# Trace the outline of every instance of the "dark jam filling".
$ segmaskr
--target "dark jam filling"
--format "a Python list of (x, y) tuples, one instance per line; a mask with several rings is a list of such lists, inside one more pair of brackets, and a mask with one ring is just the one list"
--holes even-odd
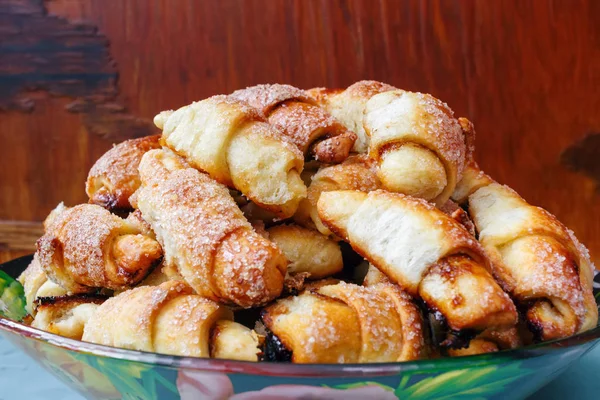
[(532, 335), (531, 339), (534, 343), (538, 343), (542, 342), (543, 332), (543, 326), (537, 322), (529, 320), (527, 317), (527, 313), (529, 309), (532, 305), (532, 302), (519, 302), (513, 298), (513, 301), (516, 305), (519, 316), (519, 322), (522, 323), (523, 321), (527, 329)]
[(264, 342), (263, 361), (278, 362), (292, 362), (292, 351), (288, 350), (278, 337), (270, 331), (267, 331), (267, 335)]
[(450, 329), (448, 326), (446, 318), (438, 311), (429, 307), (426, 303), (420, 300), (417, 303), (425, 316), (425, 320), (429, 322), (425, 327), (429, 334), (430, 342), (433, 346), (438, 348), (444, 353), (449, 349), (458, 349), (468, 347), (470, 341), (479, 333), (475, 330), (471, 329), (464, 329), (459, 331)]
[(459, 331), (453, 330), (448, 330), (446, 339), (440, 343), (440, 347), (448, 349), (459, 349), (468, 347), (471, 340), (476, 336), (478, 332), (473, 329), (464, 329)]

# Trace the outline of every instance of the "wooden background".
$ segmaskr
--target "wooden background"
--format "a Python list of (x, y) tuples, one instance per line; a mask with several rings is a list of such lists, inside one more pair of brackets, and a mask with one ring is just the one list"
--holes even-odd
[(39, 222), (62, 199), (68, 206), (85, 201), (84, 183), (89, 167), (113, 142), (154, 132), (150, 121), (158, 111), (258, 83), (280, 82), (307, 88), (318, 86), (343, 87), (361, 79), (377, 79), (408, 90), (429, 92), (447, 102), (459, 116), (466, 116), (474, 122), (478, 133), (476, 157), (484, 169), (501, 182), (509, 184), (531, 202), (547, 208), (569, 226), (589, 246), (596, 261), (600, 260), (600, 40), (600, 0), (461, 1), (357, 0), (340, 1), (298, 0), (0, 0), (0, 261), (28, 252), (39, 232)]

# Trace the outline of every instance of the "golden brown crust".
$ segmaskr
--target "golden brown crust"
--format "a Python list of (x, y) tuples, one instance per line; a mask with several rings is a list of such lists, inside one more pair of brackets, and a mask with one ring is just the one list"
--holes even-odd
[(140, 210), (136, 209), (127, 216), (126, 221), (130, 224), (134, 226), (138, 231), (144, 235), (155, 239), (155, 235), (152, 228), (148, 222), (144, 220)]
[(297, 363), (355, 363), (359, 361), (361, 342), (358, 317), (353, 309), (342, 302), (328, 297), (306, 292), (298, 296), (281, 299), (264, 309), (262, 319), (265, 325), (281, 342), (287, 349), (292, 351), (292, 362)]
[[(488, 327), (513, 326), (517, 320), (516, 310), (511, 300), (501, 289), (488, 271), (490, 264), (481, 246), (458, 222), (423, 200), (378, 190), (368, 193), (353, 191), (335, 191), (322, 194), (318, 206), (320, 217), (332, 231), (350, 243), (354, 249), (386, 275), (392, 282), (396, 283), (413, 296), (422, 298), (432, 308), (441, 312), (447, 320), (451, 328), (456, 330), (471, 329), (482, 330)], [(457, 303), (456, 298), (471, 300)]]
[(45, 297), (36, 299), (37, 307), (37, 312), (34, 319), (31, 324), (32, 327), (73, 339), (81, 340), (83, 334), (84, 326), (96, 310), (98, 306), (106, 300), (106, 297), (90, 295), (77, 295), (73, 296)]
[(155, 117), (155, 124), (163, 130), (162, 140), (166, 146), (185, 158), (192, 167), (206, 172), (217, 181), (241, 192), (253, 202), (283, 218), (291, 216), (296, 210), (301, 199), (306, 196), (306, 189), (300, 177), (303, 167), (303, 157), (301, 152), (293, 145), (281, 139), (281, 131), (273, 125), (268, 124), (260, 112), (246, 103), (231, 96), (214, 96), (199, 102), (195, 102), (176, 111), (164, 111)]
[(469, 211), (479, 232), (479, 238), (493, 262), (494, 274), (508, 292), (526, 308), (526, 317), (530, 328), (538, 339), (546, 340), (563, 337), (592, 328), (597, 324), (598, 315), (592, 291), (593, 267), (586, 249), (577, 240), (573, 234), (552, 215), (543, 209), (530, 205), (511, 189), (496, 183), (491, 183), (476, 190), (469, 196)]
[(314, 227), (320, 232), (325, 235), (331, 235), (331, 231), (322, 223), (318, 215), (317, 204), (321, 193), (336, 190), (357, 190), (365, 192), (369, 192), (381, 188), (381, 184), (376, 173), (376, 165), (373, 160), (364, 155), (359, 155), (350, 157), (341, 164), (321, 168), (312, 178), (312, 182), (308, 188), (307, 197), (301, 204), (297, 213), (293, 218), (296, 222), (306, 227)]
[(262, 84), (238, 90), (229, 95), (233, 98), (247, 103), (263, 115), (268, 115), (276, 108), (286, 101), (293, 100), (309, 104), (315, 104), (315, 101), (303, 90), (290, 85), (282, 84)]
[(405, 294), (390, 285), (378, 285), (368, 288), (341, 282), (332, 285), (322, 284), (298, 296), (279, 300), (264, 310), (262, 318), (266, 326), (292, 354), (292, 361), (298, 363), (342, 363), (399, 361), (421, 358), (424, 346), (421, 319), (417, 308)]
[(44, 230), (47, 231), (50, 229), (52, 225), (59, 215), (63, 212), (69, 208), (65, 206), (63, 202), (61, 202), (51, 211), (43, 222)]
[(314, 230), (308, 229), (292, 224), (274, 226), (268, 229), (269, 238), (278, 246), (289, 261), (288, 268), (288, 273), (308, 273), (309, 279), (319, 279), (336, 274), (342, 270), (343, 266), (342, 254), (338, 243), (326, 237)]
[(317, 160), (326, 163), (338, 163), (343, 161), (348, 155), (356, 139), (356, 135), (345, 127), (323, 109), (315, 105), (315, 101), (304, 91), (288, 85), (273, 84), (275, 85), (259, 85), (236, 91), (230, 96), (247, 102), (265, 115), (270, 123), (280, 128), (284, 139), (294, 144), (306, 156), (311, 155)]
[(368, 100), (375, 95), (381, 93), (395, 89), (394, 87), (381, 82), (364, 80), (355, 83), (344, 90), (334, 90), (322, 88), (315, 88), (307, 91), (315, 100), (320, 105), (339, 121), (348, 129), (357, 135), (352, 151), (358, 153), (366, 153), (369, 145), (369, 138), (364, 128), (363, 119), (364, 113)]
[(154, 135), (125, 141), (116, 145), (96, 161), (89, 172), (86, 184), (86, 192), (90, 198), (90, 202), (111, 210), (128, 210), (132, 208), (129, 202), (129, 197), (136, 191), (140, 184), (138, 170), (139, 163), (144, 153), (151, 149), (160, 148), (159, 141), (160, 135)]
[(367, 273), (362, 284), (367, 287), (382, 283), (392, 283), (387, 276), (374, 266), (370, 263), (368, 267)]
[(143, 235), (133, 226), (99, 206), (90, 204), (83, 204), (65, 210), (56, 218), (51, 227), (38, 241), (38, 256), (40, 264), (50, 279), (64, 288), (70, 293), (94, 292), (97, 288), (121, 289), (134, 285), (140, 281), (159, 263), (162, 256), (162, 250), (157, 241)]
[(505, 329), (488, 329), (486, 330), (470, 341), (468, 347), (459, 349), (448, 349), (448, 355), (453, 357), (473, 355), (495, 352), (502, 350), (513, 349), (522, 345), (516, 326)]
[[(100, 344), (138, 350), (193, 357), (210, 357), (211, 346), (216, 356), (247, 360), (249, 354), (255, 353), (254, 361), (257, 360), (257, 342), (250, 339), (257, 337), (254, 333), (232, 321), (233, 317), (231, 310), (212, 301), (194, 294), (191, 288), (182, 282), (171, 281), (155, 286), (143, 286), (126, 291), (106, 301), (96, 312), (85, 327), (83, 340)], [(225, 323), (224, 336), (234, 340), (227, 342), (214, 338), (212, 334), (215, 327)], [(248, 337), (243, 340), (240, 335), (245, 333)]]
[(488, 271), (466, 256), (451, 256), (445, 258), (432, 266), (424, 277), (419, 287), (419, 296), (432, 308), (440, 312), (445, 317), (449, 328), (456, 331), (471, 329), (482, 331), (491, 327), (505, 327), (514, 326), (517, 321), (515, 307), (506, 294), (501, 290)]
[(165, 272), (169, 275), (176, 272), (201, 295), (211, 299), (245, 307), (253, 307), (269, 302), (281, 293), (287, 262), (277, 247), (254, 231), (225, 188), (204, 174), (190, 167), (178, 156), (167, 150), (152, 150), (145, 155), (140, 165), (141, 186), (136, 195), (137, 205), (154, 230), (165, 251)]
[(449, 199), (445, 204), (440, 207), (439, 206), (440, 210), (449, 215), (454, 219), (463, 225), (471, 235), (475, 236), (476, 234), (474, 225), (467, 212), (460, 207), (454, 201)]
[(453, 201), (461, 205), (467, 204), (469, 196), (480, 188), (495, 182), (490, 177), (481, 170), (475, 161), (470, 160), (465, 167), (462, 178), (458, 183), (451, 197)]
[(365, 130), (370, 137), (369, 155), (380, 163), (378, 175), (384, 187), (392, 191), (424, 198), (442, 205), (447, 201), (461, 177), (465, 161), (466, 147), (465, 138), (461, 126), (451, 110), (446, 104), (430, 95), (400, 90), (394, 90), (375, 95), (367, 102), (364, 119)]
[(226, 359), (232, 359), (257, 362), (261, 353), (260, 348), (262, 340), (254, 331), (249, 329), (238, 323), (227, 320), (218, 320), (211, 331), (210, 340), (210, 354), (211, 358)]
[(36, 315), (37, 304), (36, 300), (40, 297), (53, 296), (63, 296), (68, 293), (61, 287), (48, 280), (45, 272), (39, 262), (38, 254), (35, 252), (33, 259), (29, 265), (18, 278), (18, 281), (23, 285), (26, 302), (26, 311), (32, 316)]

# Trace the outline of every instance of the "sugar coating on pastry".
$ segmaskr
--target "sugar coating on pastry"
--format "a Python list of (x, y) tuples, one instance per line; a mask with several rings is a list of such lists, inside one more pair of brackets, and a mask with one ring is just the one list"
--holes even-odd
[(97, 204), (110, 210), (125, 210), (132, 209), (128, 199), (140, 185), (138, 170), (139, 163), (144, 153), (151, 149), (160, 148), (159, 142), (160, 134), (136, 139), (127, 140), (116, 145), (99, 158), (89, 171), (86, 183), (86, 191), (92, 203)]
[(96, 311), (99, 305), (105, 301), (105, 297), (100, 296), (80, 295), (74, 296), (42, 297), (37, 300), (38, 303), (35, 317), (31, 325), (32, 327), (73, 339), (81, 340), (85, 325)]
[(443, 102), (428, 94), (410, 92), (398, 89), (374, 95), (367, 103), (365, 111), (364, 122), (365, 129), (370, 138), (369, 155), (380, 162), (378, 175), (387, 190), (424, 198), (442, 204), (450, 197), (457, 183), (461, 178), (466, 156), (466, 145), (463, 131), (452, 110)]
[(182, 158), (167, 150), (153, 150), (145, 155), (140, 165), (142, 185), (136, 195), (136, 203), (145, 219), (153, 228), (159, 241), (163, 246), (165, 255), (164, 263), (167, 275), (176, 272), (202, 296), (246, 307), (256, 306), (269, 301), (281, 293), (287, 261), (275, 245), (255, 232), (234, 201), (226, 187), (212, 180), (208, 175), (190, 167)]
[(475, 190), (469, 197), (469, 210), (479, 231), (479, 238), (493, 261), (494, 272), (506, 290), (513, 294), (518, 301), (530, 304), (527, 314), (528, 320), (533, 330), (538, 331), (543, 339), (563, 337), (588, 329), (596, 325), (598, 316), (592, 291), (593, 265), (589, 259), (589, 254), (574, 237), (574, 235), (552, 215), (545, 210), (528, 204), (514, 190), (496, 183), (490, 183)]
[(96, 205), (88, 204), (81, 204), (64, 211), (57, 216), (46, 233), (38, 240), (37, 247), (38, 259), (49, 279), (62, 286), (70, 293), (92, 292), (98, 288), (119, 289), (133, 285), (145, 277), (162, 257), (162, 248), (155, 240), (142, 234), (125, 220)]
[(342, 270), (343, 266), (342, 254), (338, 243), (316, 231), (291, 224), (273, 226), (268, 229), (269, 239), (273, 241), (282, 251), (290, 263), (288, 265), (288, 273), (298, 273), (307, 272), (310, 279), (319, 279), (336, 274)]
[(259, 85), (236, 91), (230, 96), (247, 102), (265, 115), (270, 123), (280, 128), (281, 138), (295, 145), (306, 157), (310, 155), (316, 159), (325, 163), (338, 163), (347, 158), (357, 136), (334, 118), (324, 109), (317, 106), (315, 101), (304, 91), (288, 85), (272, 84), (274, 85)]
[(306, 196), (306, 189), (300, 177), (303, 167), (303, 156), (296, 146), (281, 139), (281, 133), (278, 128), (267, 123), (260, 112), (245, 102), (230, 96), (219, 95), (188, 105), (175, 111), (163, 112), (155, 117), (155, 124), (163, 130), (162, 139), (166, 146), (185, 158), (191, 166), (207, 173), (214, 179), (221, 183), (238, 190), (254, 202), (283, 217), (289, 217), (295, 212), (301, 199)]
[(350, 86), (344, 90), (332, 90), (324, 88), (316, 88), (308, 91), (311, 96), (334, 117), (342, 123), (351, 131), (357, 134), (357, 138), (352, 150), (357, 153), (367, 153), (369, 144), (369, 137), (364, 128), (363, 119), (365, 108), (368, 100), (376, 94), (395, 89), (395, 87), (379, 82), (366, 80), (357, 82)]

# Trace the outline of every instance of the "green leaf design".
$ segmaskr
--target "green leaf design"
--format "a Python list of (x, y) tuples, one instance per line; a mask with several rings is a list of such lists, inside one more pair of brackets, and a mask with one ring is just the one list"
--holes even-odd
[(349, 389), (358, 388), (366, 386), (378, 386), (385, 390), (389, 391), (394, 392), (394, 388), (391, 387), (377, 382), (371, 381), (366, 381), (362, 382), (358, 382), (345, 384), (336, 385), (332, 386), (324, 385), (321, 386), (330, 388), (339, 389), (345, 389), (343, 390)]
[(449, 371), (436, 376), (423, 379), (413, 384), (409, 384), (411, 376), (404, 376), (395, 392), (396, 396), (404, 400), (411, 399), (427, 399), (446, 400), (459, 398), (472, 400), (481, 399), (486, 399), (502, 391), (505, 387), (531, 372), (530, 370), (521, 369), (519, 361), (508, 365), (494, 365)]
[(2, 316), (17, 321), (21, 321), (27, 314), (25, 309), (26, 301), (22, 285), (4, 272), (0, 270), (0, 316)]
[(162, 391), (158, 388), (163, 388), (172, 393), (178, 395), (177, 386), (161, 375), (159, 371), (152, 367), (147, 365), (117, 360), (105, 359), (83, 355), (77, 355), (77, 357), (106, 376), (119, 392), (123, 395), (123, 399), (158, 399)]

